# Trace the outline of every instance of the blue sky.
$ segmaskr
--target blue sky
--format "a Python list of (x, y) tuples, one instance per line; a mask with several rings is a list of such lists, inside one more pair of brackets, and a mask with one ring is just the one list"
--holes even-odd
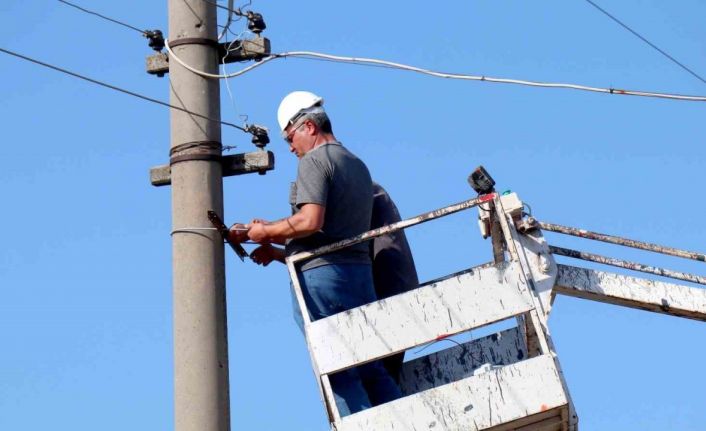
[[(149, 167), (167, 162), (169, 143), (169, 110), (3, 55), (0, 88), (4, 141), (0, 148), (0, 188), (4, 202), (0, 220), (4, 231), (0, 259), (0, 430), (173, 429), (170, 190), (149, 185)], [(276, 131), (276, 108), (281, 98), (291, 90), (311, 90), (323, 95), (338, 138), (366, 161), (374, 177), (388, 189), (405, 218), (473, 196), (465, 178), (476, 165), (484, 164), (503, 189), (515, 190), (539, 219), (689, 249), (705, 251), (703, 180), (706, 157), (703, 102), (683, 102), (440, 79), (391, 70), (295, 59), (277, 60), (231, 81), (233, 101), (222, 86), (222, 119), (239, 123), (241, 114)], [(688, 94), (706, 95), (706, 86), (582, 1), (350, 2), (253, 2), (252, 9), (264, 14), (273, 51), (305, 50), (385, 59), (450, 72)], [(550, 319), (550, 329), (584, 430), (701, 430), (706, 422), (705, 326), (698, 322), (559, 296)], [(325, 430), (326, 421), (302, 338), (291, 317), (287, 273), (281, 265), (264, 268), (238, 261), (228, 250), (227, 275), (232, 429)], [(0, 46), (163, 100), (168, 100), (168, 80), (144, 73), (144, 58), (151, 50), (137, 33), (52, 1), (4, 0), (0, 5)], [(601, 5), (697, 72), (706, 73), (704, 16), (706, 4), (696, 1), (625, 0)], [(490, 244), (479, 237), (474, 214), (466, 212), (408, 230), (422, 281), (490, 260)], [(295, 176), (296, 161), (275, 133), (271, 133), (278, 166), (272, 173), (224, 179), (226, 222), (287, 215), (287, 185)], [(167, 29), (166, 1), (85, 2), (79, 4), (142, 28)], [(703, 265), (547, 235), (551, 243), (703, 274)], [(254, 150), (246, 135), (224, 127), (223, 143), (244, 152)]]

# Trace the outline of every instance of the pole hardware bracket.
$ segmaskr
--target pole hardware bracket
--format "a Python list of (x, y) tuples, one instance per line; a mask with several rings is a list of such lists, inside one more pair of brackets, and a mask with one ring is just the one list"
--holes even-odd
[(253, 60), (258, 61), (271, 54), (271, 44), (269, 39), (259, 36), (251, 39), (244, 39), (221, 43), (219, 45), (219, 58), (221, 62), (227, 64), (235, 62), (240, 62)]
[(215, 40), (206, 38), (178, 38), (180, 39), (170, 40), (169, 43), (169, 48), (173, 49), (179, 46), (186, 45), (205, 45), (213, 47), (218, 47), (219, 43)]
[(225, 243), (231, 246), (231, 247), (239, 258), (244, 261), (246, 257), (249, 257), (249, 255), (242, 246), (238, 243), (233, 242), (229, 240), (229, 230), (222, 220), (220, 216), (216, 212), (212, 210), (208, 210), (207, 213), (208, 218), (221, 235)]
[(270, 139), (268, 134), (268, 130), (266, 127), (254, 124), (246, 126), (246, 131), (252, 135), (251, 141), (258, 149), (263, 150), (268, 143), (270, 143)]
[(515, 223), (516, 228), (519, 232), (524, 234), (539, 228), (539, 223), (534, 217), (530, 216), (529, 217), (517, 220)]
[(188, 160), (205, 160), (196, 156), (209, 157), (209, 160), (220, 160), (222, 168), (222, 176), (226, 177), (254, 173), (263, 174), (274, 169), (275, 165), (274, 153), (270, 151), (257, 150), (253, 152), (221, 156), (213, 154), (189, 154), (170, 156), (170, 164), (155, 166), (150, 169), (150, 181), (153, 186), (165, 186), (171, 184), (171, 164), (182, 162)]
[(169, 165), (171, 166), (177, 163), (188, 161), (215, 161), (220, 162), (222, 159), (222, 146), (221, 142), (215, 141), (193, 141), (180, 144), (175, 146), (170, 149), (170, 161)]
[(190, 161), (222, 161), (223, 156), (216, 154), (191, 153), (193, 154), (185, 154), (177, 156), (170, 157), (170, 166), (181, 162)]
[[(253, 61), (258, 61), (271, 54), (271, 45), (269, 39), (257, 35), (256, 38), (220, 43), (212, 39), (200, 38), (183, 38), (169, 41), (170, 48), (174, 48), (181, 45), (198, 44), (212, 46), (218, 50), (218, 64), (227, 64), (235, 62)], [(169, 59), (166, 53), (159, 52), (146, 58), (146, 73), (162, 77), (169, 72)]]

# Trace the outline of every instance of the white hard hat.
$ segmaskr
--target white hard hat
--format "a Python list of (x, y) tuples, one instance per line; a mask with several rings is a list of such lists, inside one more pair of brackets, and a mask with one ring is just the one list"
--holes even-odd
[(283, 133), (289, 124), (300, 114), (318, 112), (323, 112), (323, 98), (313, 93), (306, 91), (294, 91), (285, 96), (279, 106), (277, 114), (279, 126)]

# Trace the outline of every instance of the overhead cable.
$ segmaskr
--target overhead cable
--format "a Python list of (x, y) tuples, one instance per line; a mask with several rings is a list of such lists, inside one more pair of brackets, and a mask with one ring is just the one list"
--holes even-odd
[(161, 30), (142, 30), (134, 26), (98, 13), (84, 8), (64, 0), (58, 0), (60, 2), (75, 8), (88, 14), (94, 15), (109, 21), (123, 26), (136, 31), (149, 40), (149, 46), (159, 53), (164, 47), (164, 38)]
[(624, 28), (664, 56), (702, 82), (706, 84), (706, 80), (698, 74), (677, 60), (665, 51), (661, 49), (641, 35), (617, 18), (595, 3), (590, 0), (584, 0), (588, 3), (608, 17)]
[[(235, 35), (235, 39), (229, 43), (226, 43), (226, 47), (225, 52), (221, 59), (221, 66), (224, 76), (227, 76), (226, 63), (226, 58), (230, 53), (230, 52), (242, 47), (242, 39), (244, 34), (248, 32), (248, 30), (244, 30), (244, 31), (237, 35)], [(247, 121), (248, 116), (240, 114), (236, 105), (232, 90), (230, 86), (229, 79), (225, 77), (224, 83), (232, 106), (235, 112), (240, 118), (244, 118), (244, 122), (248, 122)]]
[(228, 74), (214, 74), (199, 70), (189, 65), (178, 57), (172, 50), (169, 45), (169, 40), (165, 40), (165, 47), (169, 55), (169, 58), (174, 60), (188, 70), (203, 77), (215, 79), (226, 79), (236, 77), (248, 72), (249, 71), (260, 66), (265, 63), (282, 56), (282, 54), (273, 55), (263, 58), (257, 62), (239, 71)]
[(191, 67), (173, 53), (167, 42), (166, 48), (169, 53), (169, 58), (174, 60), (190, 71), (204, 77), (213, 79), (230, 78), (242, 75), (272, 60), (279, 58), (294, 57), (306, 59), (322, 59), (336, 62), (357, 64), (367, 66), (379, 66), (415, 72), (440, 78), (522, 85), (535, 87), (571, 89), (585, 91), (611, 94), (626, 95), (688, 101), (706, 101), (706, 96), (685, 95), (656, 92), (594, 87), (567, 83), (556, 83), (491, 77), (480, 75), (470, 75), (454, 73), (445, 73), (389, 61), (369, 58), (339, 56), (309, 51), (294, 51), (275, 54), (263, 58), (258, 62), (236, 72), (222, 75), (208, 73)]
[(232, 22), (233, 13), (234, 13), (233, 7), (234, 3), (234, 0), (228, 0), (228, 14), (226, 23), (218, 37), (219, 42), (225, 35), (226, 35)]
[(229, 0), (229, 7), (223, 6), (212, 0), (202, 0), (205, 2), (222, 9), (227, 10), (230, 14), (234, 14), (238, 16), (247, 18), (248, 22), (248, 29), (258, 34), (265, 30), (266, 26), (262, 14), (251, 11), (244, 11), (243, 9), (251, 5), (253, 1), (248, 1), (248, 3), (241, 8), (236, 8), (234, 9), (232, 4)]
[[(241, 8), (234, 9), (232, 3), (231, 4), (229, 0), (229, 6), (225, 6), (221, 5), (215, 1), (211, 0), (203, 0), (203, 1), (216, 7), (225, 10), (238, 16), (245, 17), (246, 13), (242, 12)], [(252, 3), (248, 1), (248, 5), (246, 5), (246, 7)]]
[(174, 109), (217, 123), (235, 128), (247, 133), (251, 133), (250, 130), (229, 122), (222, 121), (222, 120), (206, 116), (166, 102), (146, 96), (109, 84), (79, 74), (35, 59), (0, 47), (0, 52), (37, 64), (41, 66), (55, 70), (95, 84), (154, 103)]
[(65, 0), (57, 0), (60, 2), (80, 10), (86, 13), (94, 15), (106, 20), (113, 22), (141, 33), (141, 34), (146, 35), (148, 31), (140, 29), (131, 25), (112, 18), (106, 16), (90, 10), (84, 8), (75, 4), (69, 2)]

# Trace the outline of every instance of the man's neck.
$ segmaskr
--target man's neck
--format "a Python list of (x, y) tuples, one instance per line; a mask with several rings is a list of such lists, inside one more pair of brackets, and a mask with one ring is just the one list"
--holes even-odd
[(333, 142), (337, 142), (336, 138), (333, 134), (329, 133), (323, 133), (319, 135), (318, 135), (315, 141), (313, 148), (315, 148), (325, 144)]

